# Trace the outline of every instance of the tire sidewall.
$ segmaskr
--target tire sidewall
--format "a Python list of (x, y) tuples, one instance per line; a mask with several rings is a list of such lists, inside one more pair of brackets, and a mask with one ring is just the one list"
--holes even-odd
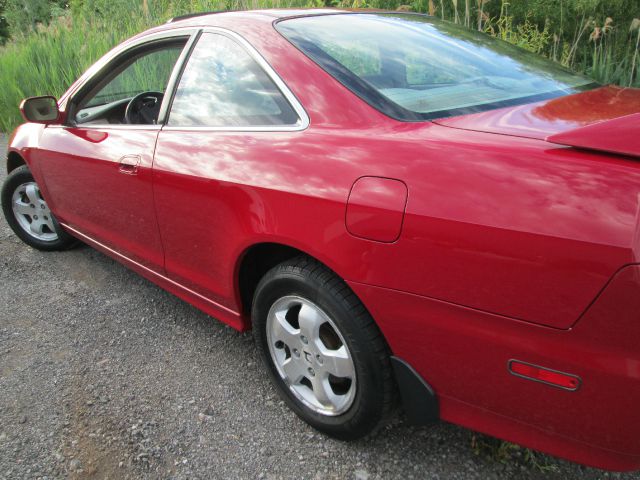
[(49, 251), (64, 249), (68, 247), (73, 240), (62, 228), (52, 213), (51, 216), (58, 239), (51, 241), (46, 241), (35, 238), (24, 231), (18, 222), (13, 211), (12, 203), (13, 195), (17, 187), (25, 183), (36, 181), (26, 165), (16, 169), (9, 173), (4, 182), (0, 193), (3, 213), (8, 224), (13, 231), (23, 242), (32, 247), (40, 250)]
[[(369, 432), (383, 413), (382, 396), (375, 394), (380, 391), (382, 379), (380, 373), (381, 367), (372, 352), (366, 349), (366, 341), (358, 325), (349, 321), (349, 313), (345, 305), (311, 276), (301, 272), (281, 271), (272, 275), (268, 274), (263, 279), (256, 290), (252, 313), (253, 328), (259, 353), (277, 387), (280, 395), (291, 409), (304, 420), (319, 430), (339, 438), (357, 438)], [(266, 320), (270, 309), (274, 302), (287, 295), (294, 295), (302, 297), (317, 305), (330, 317), (340, 331), (353, 360), (356, 373), (356, 393), (352, 404), (347, 411), (340, 415), (330, 416), (319, 414), (301, 403), (294, 395), (279, 374), (270, 355), (266, 332)]]

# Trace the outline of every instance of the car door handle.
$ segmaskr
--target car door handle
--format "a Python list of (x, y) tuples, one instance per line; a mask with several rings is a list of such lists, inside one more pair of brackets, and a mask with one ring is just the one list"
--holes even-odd
[(141, 161), (141, 157), (138, 155), (127, 155), (122, 157), (119, 161), (119, 172), (122, 173), (132, 175), (136, 175), (138, 171), (138, 167)]

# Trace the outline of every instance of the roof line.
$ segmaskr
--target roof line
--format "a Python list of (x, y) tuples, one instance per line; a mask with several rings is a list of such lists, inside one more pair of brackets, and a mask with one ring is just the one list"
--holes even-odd
[(235, 11), (233, 10), (217, 10), (211, 11), (194, 13), (177, 16), (170, 19), (165, 23), (171, 23), (179, 21), (197, 17), (210, 15)]
[(263, 11), (257, 10), (243, 10), (236, 9), (232, 10), (218, 10), (203, 12), (194, 13), (177, 16), (170, 19), (165, 23), (172, 23), (183, 20), (205, 16), (225, 13), (244, 12), (248, 12), (261, 14), (266, 16), (270, 16), (268, 8)]

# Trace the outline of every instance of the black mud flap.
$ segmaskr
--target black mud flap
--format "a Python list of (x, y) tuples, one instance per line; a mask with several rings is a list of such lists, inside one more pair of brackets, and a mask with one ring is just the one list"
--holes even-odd
[(435, 392), (415, 370), (410, 365), (400, 358), (392, 356), (391, 361), (397, 384), (399, 389), (404, 410), (410, 423), (414, 425), (427, 425), (439, 421), (439, 407), (437, 398)]

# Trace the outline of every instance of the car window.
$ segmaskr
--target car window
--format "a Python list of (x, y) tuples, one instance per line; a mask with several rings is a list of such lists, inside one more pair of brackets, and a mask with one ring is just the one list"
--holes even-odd
[(138, 57), (90, 98), (84, 100), (83, 107), (94, 107), (133, 97), (143, 92), (165, 92), (169, 78), (182, 50), (183, 45), (174, 45), (150, 52)]
[(348, 45), (343, 45), (330, 41), (320, 41), (321, 48), (355, 74), (360, 76), (367, 77), (381, 75), (380, 56), (378, 48), (370, 43), (358, 42)]
[(204, 33), (198, 42), (189, 59), (178, 86), (172, 106), (168, 126), (195, 126), (218, 127), (291, 125), (298, 123), (297, 115), (282, 93), (258, 63), (236, 42), (223, 35), (210, 33)]
[(406, 65), (406, 80), (407, 86), (416, 87), (422, 86), (427, 87), (430, 85), (437, 85), (445, 83), (451, 83), (456, 81), (456, 74), (445, 69), (438, 68), (438, 64), (433, 62), (426, 59), (417, 52), (408, 52), (404, 58)]
[(413, 121), (471, 113), (561, 96), (597, 86), (590, 79), (573, 73), (548, 60), (507, 43), (433, 17), (411, 14), (358, 13), (300, 17), (277, 22), (277, 29), (298, 48), (348, 88), (380, 111), (400, 120)]

